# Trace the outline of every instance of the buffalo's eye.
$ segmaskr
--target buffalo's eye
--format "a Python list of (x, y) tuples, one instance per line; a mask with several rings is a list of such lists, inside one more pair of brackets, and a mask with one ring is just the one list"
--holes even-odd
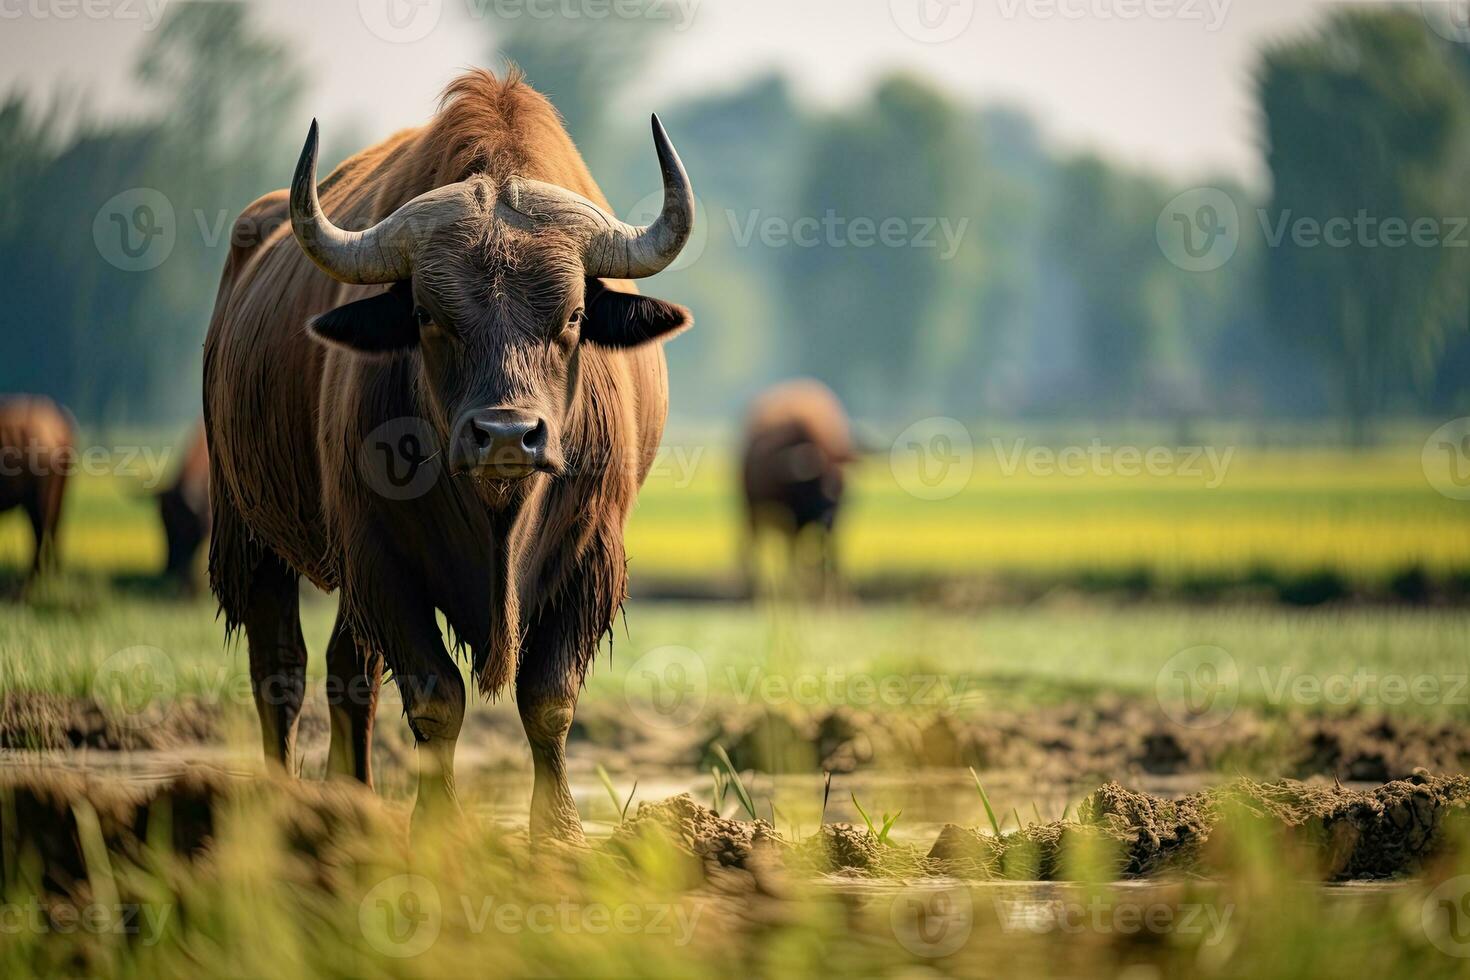
[(559, 334), (557, 339), (561, 343), (568, 346), (575, 344), (579, 336), (582, 324), (585, 317), (585, 311), (579, 308), (571, 314)]
[(420, 328), (424, 328), (428, 326), (432, 323), (432, 316), (423, 306), (416, 306), (413, 311), (413, 314), (416, 325)]

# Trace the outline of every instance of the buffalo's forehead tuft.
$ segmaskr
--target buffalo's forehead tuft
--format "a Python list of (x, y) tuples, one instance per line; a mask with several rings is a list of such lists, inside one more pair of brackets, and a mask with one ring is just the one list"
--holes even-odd
[(459, 223), (423, 245), (416, 271), (421, 286), (460, 331), (512, 329), (541, 337), (548, 323), (559, 320), (582, 298), (583, 274), (577, 241), (571, 236), (548, 230), (530, 233), (495, 220), (492, 215), (487, 221)]

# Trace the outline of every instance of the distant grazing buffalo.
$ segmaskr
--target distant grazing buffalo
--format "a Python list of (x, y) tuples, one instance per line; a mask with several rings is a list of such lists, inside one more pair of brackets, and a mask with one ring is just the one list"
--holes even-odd
[(298, 621), (298, 577), (341, 592), (339, 617), (327, 650), (332, 769), (370, 782), (370, 733), (383, 662), (399, 686), (420, 759), (416, 814), (456, 809), (452, 760), (465, 706), (465, 688), (435, 616), (442, 613), (457, 650), (467, 651), (481, 693), (495, 697), (512, 684), (534, 760), (532, 835), (582, 838), (566, 775), (564, 745), (583, 678), (626, 593), (624, 526), (660, 441), (667, 410), (667, 368), (660, 341), (691, 324), (686, 308), (638, 295), (629, 280), (652, 276), (673, 261), (690, 235), (695, 200), (684, 167), (656, 117), (652, 130), (664, 186), (663, 210), (650, 226), (634, 227), (616, 219), (549, 102), (520, 79), (473, 71), (452, 81), (433, 121), (352, 156), (317, 186), (318, 134), (313, 122), (290, 189), (255, 201), (237, 222), (204, 351), (204, 396), (213, 520), (208, 571), (229, 630), (244, 626), (266, 754), (291, 769), (307, 656)]
[(74, 461), (74, 426), (69, 414), (46, 397), (37, 395), (16, 395), (0, 398), (0, 513), (23, 506), (31, 523), (35, 544), (29, 579), (33, 579), (44, 569), (59, 564), (56, 539), (60, 521), (67, 476)]
[(204, 428), (201, 422), (192, 432), (173, 482), (155, 495), (166, 540), (165, 577), (192, 592), (194, 581), (194, 561), (210, 530), (209, 461)]
[(744, 439), (742, 476), (747, 518), (746, 570), (753, 592), (755, 588), (755, 546), (760, 530), (775, 529), (789, 538), (793, 558), (799, 555), (799, 544), (806, 538), (815, 538), (824, 588), (832, 587), (837, 572), (833, 529), (844, 491), (844, 467), (857, 457), (848, 420), (839, 399), (828, 387), (812, 379), (798, 379), (775, 385), (756, 398), (748, 414)]

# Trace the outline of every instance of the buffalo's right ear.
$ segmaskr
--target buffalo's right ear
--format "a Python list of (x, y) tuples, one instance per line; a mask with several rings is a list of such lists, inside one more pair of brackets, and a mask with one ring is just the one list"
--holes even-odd
[(693, 325), (692, 313), (683, 306), (648, 296), (618, 291), (609, 287), (599, 279), (590, 279), (588, 283), (583, 337), (590, 342), (607, 348), (624, 349), (671, 337)]
[(419, 343), (419, 331), (413, 315), (412, 285), (407, 281), (396, 283), (386, 292), (347, 304), (312, 318), (308, 323), (311, 334), (321, 341), (360, 353), (386, 355), (413, 348)]

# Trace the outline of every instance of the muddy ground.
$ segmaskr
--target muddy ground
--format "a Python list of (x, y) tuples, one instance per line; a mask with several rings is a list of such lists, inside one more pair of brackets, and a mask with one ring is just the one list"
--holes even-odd
[[(1082, 703), (980, 713), (873, 713), (841, 708), (802, 713), (728, 704), (698, 723), (672, 730), (652, 730), (617, 704), (591, 700), (578, 711), (570, 752), (579, 799), (607, 809), (592, 767), (611, 769), (623, 793), (636, 778), (642, 791), (625, 820), (590, 824), (599, 857), (636, 863), (641, 842), (654, 837), (687, 856), (693, 867), (765, 888), (784, 875), (1046, 881), (1075, 878), (1084, 857), (1103, 878), (1146, 878), (1165, 873), (1209, 874), (1229, 865), (1229, 844), (1242, 826), (1302, 845), (1310, 875), (1329, 882), (1410, 874), (1446, 847), (1470, 807), (1470, 777), (1429, 775), (1470, 769), (1470, 731), (1447, 723), (1358, 712), (1335, 715), (1266, 715), (1238, 709), (1226, 725), (1182, 728), (1147, 703), (1107, 695)], [(279, 782), (242, 775), (241, 752), (253, 753), (253, 718), (192, 700), (156, 707), (146, 719), (120, 714), (88, 699), (9, 691), (0, 702), (0, 854), (40, 853), (52, 885), (64, 890), (79, 872), (78, 800), (90, 804), (109, 848), (129, 854), (165, 826), (173, 849), (186, 856), (207, 853), (222, 805), (262, 800), (278, 803), (288, 838), (318, 876), (329, 876), (354, 841), (388, 833), (407, 840), (407, 803), (413, 792), (413, 748), (390, 697), (381, 707), (375, 747), (380, 797), (336, 781)], [(525, 848), (524, 815), (530, 757), (513, 708), (502, 705), (469, 713), (460, 746), (461, 785), (474, 797), (492, 795), (520, 824), (496, 829), (510, 848)], [(703, 800), (716, 745), (724, 747), (773, 822), (729, 819), (679, 791), (692, 788)], [(838, 796), (804, 827), (774, 812), (782, 778), (795, 780), (796, 793), (822, 802), (821, 772), (836, 773)], [(327, 740), (325, 707), (310, 703), (302, 721), (303, 775), (321, 775)], [(904, 806), (907, 814), (898, 832), (882, 841), (856, 821), (859, 794), (875, 808)], [(966, 767), (981, 772), (995, 797), (1007, 796), (1025, 815), (997, 802), (1003, 834), (987, 823)]]
[[(582, 849), (556, 851), (577, 861), (608, 860), (636, 869), (649, 846), (685, 856), (691, 873), (725, 887), (777, 894), (785, 876), (1048, 881), (1093, 876), (1122, 879), (1221, 872), (1231, 865), (1240, 841), (1264, 834), (1306, 857), (1303, 872), (1324, 881), (1379, 879), (1412, 874), (1464, 842), (1470, 810), (1470, 776), (1435, 776), (1423, 771), (1365, 792), (1322, 783), (1234, 781), (1171, 801), (1107, 783), (1085, 797), (1072, 817), (998, 835), (988, 828), (947, 824), (933, 840), (920, 844), (891, 841), (851, 824), (827, 824), (799, 839), (784, 836), (766, 822), (724, 818), (686, 795), (641, 805), (608, 836)], [(407, 809), (344, 781), (317, 782), (238, 777), (197, 766), (170, 780), (149, 784), (34, 768), (10, 768), (0, 774), (0, 882), (14, 881), (24, 863), (56, 894), (74, 892), (87, 880), (88, 844), (100, 840), (110, 854), (140, 860), (144, 846), (166, 847), (189, 861), (207, 861), (218, 826), (237, 807), (273, 813), (306, 881), (325, 889), (353, 862), (356, 849), (394, 839), (408, 843)], [(526, 861), (531, 852), (524, 833), (504, 834), (501, 843), (509, 861)]]
[[(653, 729), (617, 703), (588, 700), (579, 709), (571, 736), (573, 761), (596, 762), (613, 772), (708, 771), (716, 744), (726, 747), (737, 768), (763, 773), (885, 771), (974, 767), (980, 771), (1024, 771), (1038, 782), (1062, 783), (1215, 774), (1304, 779), (1319, 776), (1360, 784), (1406, 779), (1418, 768), (1448, 772), (1470, 770), (1470, 727), (1361, 710), (1334, 714), (1263, 714), (1239, 707), (1226, 722), (1209, 727), (1181, 727), (1148, 701), (1103, 696), (1079, 702), (1012, 710), (908, 712), (873, 712), (842, 707), (806, 712), (736, 704), (710, 709), (702, 720), (674, 729)], [(176, 752), (184, 757), (228, 741), (228, 731), (254, 726), (253, 712), (227, 713), (218, 706), (188, 698), (153, 708), (145, 719), (111, 710), (89, 698), (13, 690), (0, 695), (0, 750), (67, 752), (80, 750)], [(514, 709), (500, 705), (469, 712), (460, 744), (460, 754), (485, 772), (527, 772), (531, 761)], [(379, 769), (411, 768), (412, 744), (390, 692), (386, 690), (374, 736)], [(308, 703), (299, 728), (307, 775), (320, 774), (327, 741), (326, 709), (319, 695)]]

